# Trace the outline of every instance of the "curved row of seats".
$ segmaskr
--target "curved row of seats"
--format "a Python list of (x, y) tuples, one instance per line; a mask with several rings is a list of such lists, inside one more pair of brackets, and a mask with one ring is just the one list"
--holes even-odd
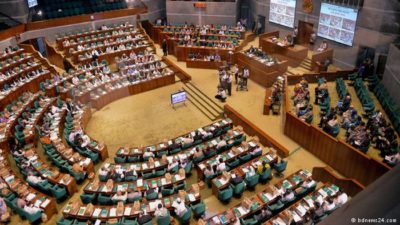
[[(217, 193), (213, 193), (223, 202), (229, 202), (232, 197), (241, 198), (242, 194), (246, 189), (250, 190), (254, 190), (256, 185), (260, 183), (264, 184), (272, 178), (272, 168), (275, 168), (278, 173), (280, 174), (286, 169), (287, 161), (283, 161), (278, 164), (278, 157), (275, 152), (270, 151), (269, 153), (256, 157), (250, 161), (237, 167), (234, 169), (217, 177), (212, 180), (212, 190), (218, 190)], [(264, 163), (270, 165), (270, 167), (265, 169), (261, 174), (257, 172), (252, 175), (248, 173), (252, 166), (255, 171), (257, 171), (258, 167)], [(240, 178), (241, 182), (232, 183), (232, 179), (237, 179)]]
[[(80, 183), (89, 175), (94, 172), (94, 168), (93, 161), (89, 158), (83, 156), (79, 153), (68, 147), (63, 143), (62, 139), (61, 130), (61, 126), (68, 111), (64, 108), (57, 108), (61, 111), (55, 113), (53, 118), (49, 118), (49, 124), (43, 123), (42, 128), (44, 131), (42, 132), (40, 141), (45, 152), (51, 162), (63, 172), (67, 173), (71, 175), (75, 178), (78, 183)], [(73, 167), (79, 165), (80, 171), (75, 171)], [(46, 130), (45, 124), (49, 126), (49, 130)]]
[[(319, 188), (306, 196), (302, 198), (294, 204), (289, 207), (264, 223), (264, 225), (281, 224), (287, 224), (293, 221), (296, 223), (304, 220), (301, 218), (307, 217), (307, 213), (312, 217), (312, 212), (316, 206), (316, 204), (320, 204), (321, 200), (323, 202), (327, 200), (328, 198), (333, 197), (338, 195), (339, 189), (335, 184), (325, 183)], [(312, 220), (316, 223), (320, 222), (337, 209), (343, 205), (336, 205), (334, 208), (326, 212), (321, 215), (314, 218), (307, 218), (308, 221)]]
[[(0, 148), (0, 156), (1, 160), (0, 167), (1, 175), (0, 183), (3, 188), (0, 190), (0, 195), (4, 200), (7, 206), (12, 210), (18, 214), (21, 218), (26, 219), (30, 222), (33, 223), (38, 221), (42, 218), (42, 214), (45, 213), (49, 218), (56, 213), (56, 204), (54, 198), (42, 193), (31, 187), (27, 182), (20, 179), (13, 171), (7, 161), (5, 152)], [(36, 206), (42, 210), (35, 213), (30, 213), (26, 212), (23, 208), (18, 207), (17, 202), (18, 198), (24, 199), (27, 203)]]
[[(149, 151), (159, 158), (165, 155), (171, 155), (176, 154), (191, 147), (195, 147), (201, 143), (220, 136), (225, 133), (232, 128), (232, 120), (228, 118), (227, 119), (221, 120), (214, 123), (195, 130), (188, 133), (169, 140), (166, 140), (155, 145), (151, 145), (144, 147), (120, 147), (115, 156), (113, 160), (117, 163), (148, 161), (148, 157), (144, 157), (143, 155), (145, 151)], [(202, 135), (202, 138), (191, 143), (180, 143), (182, 138), (194, 134), (198, 133)]]
[[(256, 224), (259, 222), (254, 217), (254, 215), (259, 213), (261, 209), (266, 207), (275, 215), (291, 205), (297, 200), (302, 198), (316, 188), (316, 182), (312, 180), (311, 173), (306, 170), (299, 170), (274, 185), (269, 185), (262, 191), (251, 197), (245, 199), (235, 206), (227, 210), (209, 218), (204, 221), (204, 224), (212, 224), (212, 221), (219, 221), (223, 222), (236, 217), (240, 219), (240, 224)], [(287, 190), (295, 192), (294, 198), (288, 201), (285, 201), (279, 197)], [(314, 184), (307, 187), (300, 186), (306, 181)], [(233, 192), (232, 190), (228, 192)]]

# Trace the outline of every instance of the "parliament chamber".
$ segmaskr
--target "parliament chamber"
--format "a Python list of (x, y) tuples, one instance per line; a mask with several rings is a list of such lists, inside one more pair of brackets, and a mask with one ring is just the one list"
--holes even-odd
[(356, 1), (326, 0), (89, 0), (12, 0), (0, 2), (0, 185), (0, 224), (115, 225), (187, 224), (208, 225), (230, 225), (397, 224), (400, 220), (399, 202), (400, 120), (400, 30), (398, 26), (400, 2), (364, 0)]

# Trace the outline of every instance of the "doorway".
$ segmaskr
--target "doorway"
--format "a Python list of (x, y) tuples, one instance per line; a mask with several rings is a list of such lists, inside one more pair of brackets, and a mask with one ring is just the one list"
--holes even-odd
[(315, 24), (299, 20), (298, 25), (298, 44), (302, 45), (307, 46), (309, 45), (309, 41), (312, 33), (313, 33), (314, 25)]

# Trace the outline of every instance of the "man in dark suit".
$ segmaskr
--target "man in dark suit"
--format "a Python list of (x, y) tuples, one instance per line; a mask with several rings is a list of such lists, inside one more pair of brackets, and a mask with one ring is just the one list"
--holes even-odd
[(137, 222), (141, 225), (145, 224), (151, 221), (152, 220), (152, 216), (151, 216), (146, 213), (141, 212), (138, 217), (138, 218)]

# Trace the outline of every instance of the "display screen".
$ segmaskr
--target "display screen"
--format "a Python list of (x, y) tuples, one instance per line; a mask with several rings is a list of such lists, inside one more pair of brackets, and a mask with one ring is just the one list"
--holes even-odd
[(38, 5), (38, 4), (37, 0), (27, 0), (28, 6), (30, 8), (31, 8)]
[(358, 13), (358, 10), (356, 9), (334, 5), (325, 3), (321, 3), (321, 7), (318, 30), (318, 36), (326, 38), (346, 45), (352, 46)]
[(180, 92), (172, 93), (171, 96), (171, 104), (173, 104), (173, 105), (178, 103), (186, 101), (187, 98), (186, 93), (185, 91), (178, 91)]
[(271, 0), (270, 6), (269, 21), (275, 23), (285, 26), (293, 28), (294, 26), (295, 12), (296, 4), (296, 0)]

